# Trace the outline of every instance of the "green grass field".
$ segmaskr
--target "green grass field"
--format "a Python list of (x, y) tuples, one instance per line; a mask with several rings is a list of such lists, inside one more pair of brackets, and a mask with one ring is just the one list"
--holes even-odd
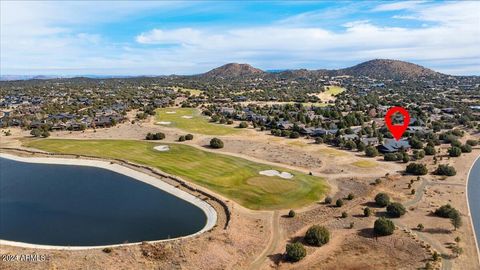
[(325, 90), (326, 90), (325, 92), (333, 96), (335, 96), (345, 91), (345, 89), (339, 86), (325, 86)]
[[(154, 142), (123, 140), (87, 140), (40, 139), (24, 141), (24, 145), (30, 147), (51, 152), (82, 155), (91, 155), (109, 159), (114, 158), (128, 160), (135, 163), (157, 168), (167, 173), (179, 176), (186, 180), (190, 181), (210, 189), (229, 198), (250, 209), (284, 209), (300, 207), (320, 199), (328, 192), (328, 187), (324, 179), (293, 171), (253, 162), (245, 159), (200, 150), (191, 146), (176, 144), (168, 144), (171, 151), (161, 152), (152, 149), (157, 145), (166, 145), (161, 142)], [(258, 172), (270, 169), (289, 172), (295, 176), (291, 179), (285, 179), (260, 175)]]
[[(202, 116), (198, 109), (190, 108), (162, 108), (156, 110), (156, 121), (167, 122), (172, 122), (168, 126), (175, 127), (183, 130), (187, 132), (209, 135), (225, 135), (237, 133), (242, 131), (232, 126), (228, 126), (214, 123), (210, 123), (206, 117)], [(185, 118), (190, 117), (192, 118)]]

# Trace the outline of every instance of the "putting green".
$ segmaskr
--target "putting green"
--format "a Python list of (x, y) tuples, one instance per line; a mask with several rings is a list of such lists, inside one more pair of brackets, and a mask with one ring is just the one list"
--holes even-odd
[[(227, 197), (250, 209), (283, 209), (300, 207), (321, 199), (328, 190), (326, 182), (321, 178), (286, 169), (254, 162), (236, 157), (204, 151), (190, 146), (178, 144), (166, 144), (162, 142), (154, 142), (123, 140), (75, 140), (53, 139), (24, 140), (25, 146), (51, 152), (81, 155), (89, 155), (112, 159), (113, 158), (122, 159), (157, 168), (167, 173), (179, 176), (186, 180), (201, 185)], [(291, 179), (285, 179), (278, 177), (261, 176), (258, 172), (271, 169), (290, 173), (295, 176)], [(170, 150), (163, 152), (157, 151), (152, 148), (158, 144), (170, 146)]]
[(170, 122), (169, 127), (175, 127), (183, 130), (187, 132), (209, 135), (226, 135), (241, 132), (239, 129), (235, 129), (232, 124), (232, 126), (228, 126), (214, 123), (210, 123), (207, 117), (202, 116), (198, 109), (190, 108), (162, 108), (156, 110), (156, 122)]

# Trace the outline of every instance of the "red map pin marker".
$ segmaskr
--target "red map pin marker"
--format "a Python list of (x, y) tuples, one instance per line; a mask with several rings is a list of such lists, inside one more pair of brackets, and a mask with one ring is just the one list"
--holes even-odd
[[(385, 116), (385, 122), (388, 128), (392, 134), (394, 138), (398, 141), (406, 130), (407, 129), (410, 122), (410, 117), (408, 111), (402, 107), (391, 107), (387, 112)], [(403, 118), (403, 125), (396, 125), (392, 124), (392, 120), (391, 117), (394, 113), (398, 113), (402, 114)]]

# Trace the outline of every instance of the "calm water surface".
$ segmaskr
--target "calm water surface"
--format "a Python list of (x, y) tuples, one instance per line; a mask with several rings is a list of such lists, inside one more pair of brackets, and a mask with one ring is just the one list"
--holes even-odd
[(51, 245), (82, 246), (103, 245), (165, 239), (188, 235), (201, 230), (206, 223), (206, 216), (201, 209), (166, 192), (126, 176), (107, 170), (94, 167), (48, 164), (40, 164), (26, 163), (0, 158), (0, 239), (37, 244)]
[(469, 205), (473, 221), (475, 231), (477, 239), (477, 244), (480, 244), (480, 158), (478, 158), (472, 169), (470, 173), (468, 185), (468, 195)]

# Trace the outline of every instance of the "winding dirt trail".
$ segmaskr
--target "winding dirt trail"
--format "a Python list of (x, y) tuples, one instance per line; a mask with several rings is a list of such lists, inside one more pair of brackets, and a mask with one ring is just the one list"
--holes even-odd
[(268, 258), (268, 255), (272, 254), (275, 250), (278, 245), (279, 240), (281, 237), (281, 235), (279, 223), (279, 216), (280, 214), (278, 210), (272, 213), (271, 220), (271, 228), (270, 239), (266, 247), (252, 263), (249, 267), (250, 270), (260, 269), (261, 267), (265, 262)]
[[(417, 204), (423, 199), (424, 194), (426, 186), (433, 186), (438, 184), (441, 185), (465, 185), (463, 184), (441, 183), (437, 183), (426, 180), (422, 178), (422, 182), (417, 191), (413, 199), (404, 203), (404, 206), (407, 208)], [(441, 253), (444, 253), (445, 249), (444, 247), (440, 245), (435, 241), (430, 238), (427, 234), (419, 231), (412, 231), (409, 227), (398, 220), (392, 219), (395, 224), (402, 229), (406, 229), (410, 231), (415, 234), (418, 238), (430, 244), (433, 248)], [(442, 259), (441, 270), (448, 270), (452, 269), (452, 261), (445, 256), (444, 255)]]

